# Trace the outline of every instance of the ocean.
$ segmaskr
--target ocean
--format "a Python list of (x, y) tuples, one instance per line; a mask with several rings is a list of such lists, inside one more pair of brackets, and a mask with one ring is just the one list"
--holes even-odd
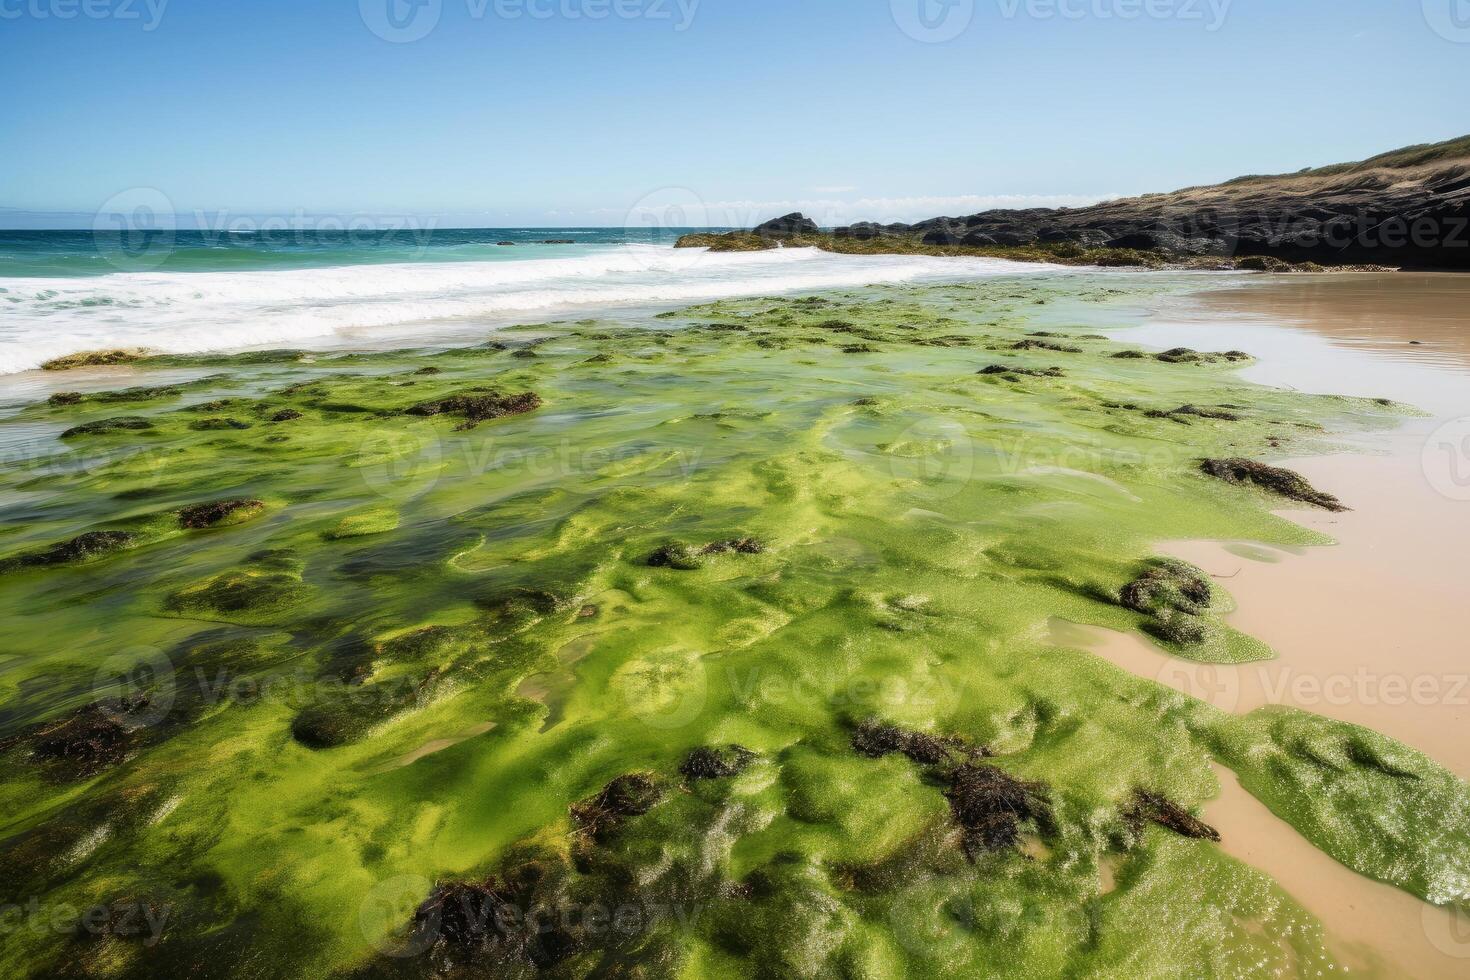
[(896, 256), (841, 256), (806, 248), (720, 254), (671, 247), (679, 234), (709, 229), (538, 228), (457, 230), (216, 232), (188, 231), (121, 234), (84, 231), (0, 231), (0, 375), (34, 369), (48, 359), (81, 351), (125, 347), (175, 354), (284, 345), (316, 349), (468, 342), (508, 323), (688, 304), (742, 296), (854, 287), (875, 283), (970, 278), (1036, 268), (997, 260)]

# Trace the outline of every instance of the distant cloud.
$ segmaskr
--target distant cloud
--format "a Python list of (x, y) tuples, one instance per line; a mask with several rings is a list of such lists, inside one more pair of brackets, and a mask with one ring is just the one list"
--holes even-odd
[(627, 212), (610, 208), (594, 209), (584, 213), (589, 224), (651, 224), (722, 227), (752, 227), (768, 219), (799, 210), (825, 228), (861, 221), (890, 222), (913, 222), (939, 216), (958, 216), (993, 209), (1082, 207), (1124, 195), (1119, 194), (1097, 195), (1061, 194), (1017, 195), (1019, 194), (844, 198), (834, 195), (800, 199), (764, 200), (702, 201), (690, 190), (680, 189), (667, 195), (652, 195)]

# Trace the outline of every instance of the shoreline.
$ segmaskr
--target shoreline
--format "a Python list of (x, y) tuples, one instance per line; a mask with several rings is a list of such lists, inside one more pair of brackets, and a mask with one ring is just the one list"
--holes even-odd
[[(1160, 312), (1161, 325), (1143, 328), (1155, 343), (1197, 343), (1230, 324), (1208, 321), (1211, 310), (1232, 312), (1262, 325), (1245, 344), (1260, 360), (1245, 373), (1310, 390), (1365, 387), (1412, 403), (1416, 396), (1429, 401), (1429, 418), (1405, 421), (1397, 430), (1355, 438), (1343, 453), (1283, 459), (1282, 464), (1307, 476), (1316, 485), (1351, 496), (1352, 511), (1337, 516), (1301, 509), (1277, 511), (1283, 518), (1332, 536), (1334, 544), (1282, 550), (1247, 541), (1162, 542), (1159, 552), (1191, 562), (1229, 588), (1239, 607), (1226, 619), (1274, 648), (1278, 659), (1250, 666), (1200, 665), (1174, 659), (1139, 636), (1064, 627), (1063, 634), (1120, 667), (1239, 715), (1267, 705), (1290, 705), (1362, 725), (1414, 746), (1465, 778), (1470, 778), (1470, 663), (1465, 662), (1459, 613), (1470, 594), (1458, 570), (1470, 543), (1470, 505), (1433, 489), (1423, 456), (1426, 441), (1439, 426), (1470, 413), (1470, 284), (1427, 289), (1423, 276), (1332, 292), (1336, 283), (1282, 282), (1196, 296), (1200, 324), (1170, 325), (1171, 312)], [(1232, 775), (1221, 779), (1222, 795), (1206, 808), (1223, 828), (1249, 823), (1245, 836), (1226, 835), (1226, 850), (1275, 876), (1337, 935), (1346, 955), (1382, 956), (1397, 973), (1429, 978), (1461, 976), (1470, 957), (1462, 913), (1423, 905), (1401, 891), (1367, 880), (1329, 858), (1244, 791)], [(1315, 332), (1328, 342), (1300, 351), (1271, 331)], [(1365, 366), (1381, 369), (1369, 380)]]

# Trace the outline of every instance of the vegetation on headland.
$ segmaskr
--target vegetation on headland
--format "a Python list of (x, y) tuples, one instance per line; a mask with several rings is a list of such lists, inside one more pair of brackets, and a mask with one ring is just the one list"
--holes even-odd
[[(1470, 900), (1470, 790), (1422, 755), (1356, 727), (1290, 710), (1233, 715), (1055, 642), (1053, 618), (1145, 634), (1174, 655), (1214, 663), (1263, 659), (1271, 652), (1225, 623), (1229, 594), (1197, 570), (1152, 556), (1157, 540), (1213, 537), (1302, 545), (1322, 538), (1271, 513), (1287, 490), (1304, 499), (1329, 491), (1233, 464), (1325, 448), (1335, 432), (1390, 425), (1408, 409), (1387, 402), (1260, 389), (1233, 375), (1242, 353), (1144, 352), (1100, 336), (1155, 293), (1198, 282), (1069, 274), (720, 302), (637, 323), (590, 321), (519, 327), (468, 349), (324, 355), (290, 351), (144, 359), (117, 370), (127, 387), (44, 400), (0, 424), (46, 440), (30, 460), (6, 464), (0, 613), (11, 626), (0, 687), (0, 868), (14, 896), (35, 896), (42, 908), (106, 909), (85, 926), (12, 932), (0, 956), (7, 973), (97, 977), (198, 975), (519, 976), (1317, 976), (1335, 967), (1321, 928), (1262, 872), (1229, 859), (1213, 840), (1251, 831), (1210, 820), (1216, 761), (1312, 841), (1348, 866), (1441, 904)], [(98, 426), (124, 410), (147, 426)]]

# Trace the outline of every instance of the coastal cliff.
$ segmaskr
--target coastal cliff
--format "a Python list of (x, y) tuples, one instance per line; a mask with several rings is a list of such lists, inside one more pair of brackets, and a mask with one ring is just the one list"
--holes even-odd
[(1405, 148), (1361, 161), (1281, 175), (1240, 177), (1222, 184), (1114, 200), (1083, 208), (994, 210), (963, 217), (938, 217), (912, 224), (859, 223), (822, 233), (803, 215), (789, 215), (742, 234), (687, 236), (680, 244), (729, 250), (773, 247), (775, 243), (814, 245), (836, 251), (995, 255), (1023, 259), (1121, 265), (1177, 264), (1270, 270), (1289, 264), (1330, 267), (1372, 265), (1409, 269), (1470, 271), (1470, 140), (1469, 136), (1443, 143)]

